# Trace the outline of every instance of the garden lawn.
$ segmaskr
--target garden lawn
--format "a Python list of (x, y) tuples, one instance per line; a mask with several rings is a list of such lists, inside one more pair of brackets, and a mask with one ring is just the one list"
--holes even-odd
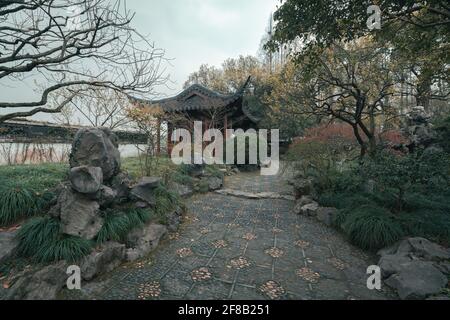
[[(0, 166), (0, 228), (10, 226), (32, 216), (42, 214), (47, 208), (54, 196), (53, 189), (62, 181), (67, 179), (69, 167), (67, 163), (47, 163), (45, 164), (22, 165), (10, 166)], [(190, 178), (182, 172), (182, 168), (173, 164), (169, 158), (151, 158), (151, 163), (145, 163), (145, 158), (139, 158), (135, 157), (131, 158), (122, 159), (122, 170), (128, 172), (133, 179), (137, 180), (143, 176), (158, 176), (163, 177), (165, 181), (172, 179), (180, 183), (187, 182)]]
[[(49, 263), (55, 261), (64, 260), (72, 262), (78, 261), (89, 253), (96, 244), (111, 240), (124, 240), (126, 236), (132, 229), (149, 221), (164, 224), (168, 223), (167, 214), (177, 207), (182, 206), (179, 197), (169, 191), (162, 185), (155, 190), (156, 206), (151, 209), (136, 209), (132, 206), (126, 205), (121, 205), (116, 208), (101, 212), (105, 219), (105, 223), (95, 241), (89, 241), (76, 237), (61, 234), (59, 221), (45, 214), (50, 207), (52, 201), (55, 197), (55, 189), (61, 181), (67, 180), (68, 164), (61, 164), (51, 164), (8, 166), (0, 167), (0, 228), (21, 225), (17, 237), (19, 242), (18, 251), (18, 258), (35, 263)], [(153, 163), (152, 171), (152, 175), (161, 175), (178, 172), (181, 176), (180, 167), (174, 166), (169, 159), (159, 159)], [(139, 179), (143, 172), (139, 160), (135, 158), (123, 159), (122, 169), (128, 172), (135, 179)], [(0, 274), (9, 272), (11, 265), (0, 268)]]
[(42, 164), (38, 165), (0, 166), (0, 227), (4, 227), (16, 223), (22, 219), (38, 214), (47, 207), (54, 196), (52, 189), (67, 177), (68, 168), (67, 164)]

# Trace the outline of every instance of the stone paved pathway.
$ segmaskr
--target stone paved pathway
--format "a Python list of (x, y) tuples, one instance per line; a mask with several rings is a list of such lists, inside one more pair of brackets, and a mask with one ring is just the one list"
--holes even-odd
[[(84, 285), (81, 292), (64, 292), (63, 297), (69, 299), (275, 299), (384, 299), (392, 297), (391, 293), (367, 290), (365, 271), (374, 261), (358, 249), (350, 245), (336, 232), (307, 217), (292, 214), (293, 201), (265, 199), (253, 200), (211, 193), (205, 195), (197, 195), (187, 201), (188, 213), (185, 221), (178, 233), (173, 234), (146, 260), (124, 266), (92, 283)], [(280, 177), (262, 177), (255, 173), (242, 173), (236, 176), (228, 177), (226, 183), (227, 188), (256, 192), (276, 192), (288, 194), (289, 188)]]

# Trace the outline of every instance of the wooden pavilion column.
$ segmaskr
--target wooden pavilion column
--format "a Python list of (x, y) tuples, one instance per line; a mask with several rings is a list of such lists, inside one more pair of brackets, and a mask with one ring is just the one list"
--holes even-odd
[[(210, 129), (209, 127), (211, 123), (210, 119), (206, 118), (204, 118), (203, 125), (202, 139), (203, 139), (203, 135), (204, 135), (206, 131)], [(203, 141), (202, 148), (204, 151), (204, 148), (209, 144), (205, 141)]]
[(170, 157), (172, 150), (173, 146), (172, 139), (172, 135), (173, 125), (169, 122), (167, 122), (167, 152), (169, 157)]
[(159, 156), (161, 153), (161, 120), (159, 117), (157, 120), (157, 134), (156, 149), (156, 154)]
[(228, 139), (228, 135), (227, 131), (228, 127), (228, 116), (226, 113), (224, 116), (224, 137), (226, 141)]

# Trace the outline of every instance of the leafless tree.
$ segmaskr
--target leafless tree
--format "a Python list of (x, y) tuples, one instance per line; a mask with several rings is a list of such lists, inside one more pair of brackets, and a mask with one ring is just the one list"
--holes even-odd
[(111, 129), (123, 129), (128, 128), (130, 121), (127, 115), (126, 109), (129, 104), (129, 99), (120, 92), (106, 88), (98, 88), (94, 87), (85, 92), (81, 91), (79, 95), (72, 100), (60, 113), (53, 117), (59, 123), (70, 125), (77, 124), (88, 124), (94, 127), (107, 127)]
[[(106, 88), (116, 91), (137, 95), (152, 94), (155, 86), (166, 81), (162, 64), (164, 60), (164, 52), (137, 32), (131, 25), (134, 14), (127, 9), (124, 1), (118, 0), (12, 0), (0, 2), (0, 83), (10, 81), (22, 81), (30, 79), (45, 85), (44, 90), (38, 85), (39, 97), (34, 101), (0, 102), (0, 123), (12, 118), (32, 116), (38, 113), (57, 113), (70, 104), (80, 93), (87, 94), (94, 88)], [(51, 97), (58, 102), (50, 108), (48, 102)], [(15, 111), (5, 114), (6, 107)]]

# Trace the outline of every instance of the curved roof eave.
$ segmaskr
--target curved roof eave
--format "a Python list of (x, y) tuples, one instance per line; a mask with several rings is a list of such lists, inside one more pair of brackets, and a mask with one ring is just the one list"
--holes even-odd
[[(201, 85), (195, 84), (189, 87), (173, 97), (156, 100), (148, 100), (136, 98), (132, 96), (128, 96), (133, 103), (137, 103), (143, 105), (152, 106), (156, 106), (158, 105), (162, 107), (164, 111), (171, 112), (179, 110), (180, 111), (204, 109), (225, 106), (233, 103), (243, 96), (245, 89), (248, 85), (250, 81), (251, 77), (248, 77), (247, 81), (244, 84), (236, 93), (230, 95), (226, 95), (221, 93), (216, 92)], [(214, 100), (218, 99), (223, 101), (220, 105), (217, 104), (206, 107), (198, 106), (195, 108), (191, 105), (187, 105), (179, 107), (174, 107), (174, 104), (178, 104), (182, 105), (186, 103), (183, 99), (188, 97), (196, 92), (198, 92), (205, 96)]]

